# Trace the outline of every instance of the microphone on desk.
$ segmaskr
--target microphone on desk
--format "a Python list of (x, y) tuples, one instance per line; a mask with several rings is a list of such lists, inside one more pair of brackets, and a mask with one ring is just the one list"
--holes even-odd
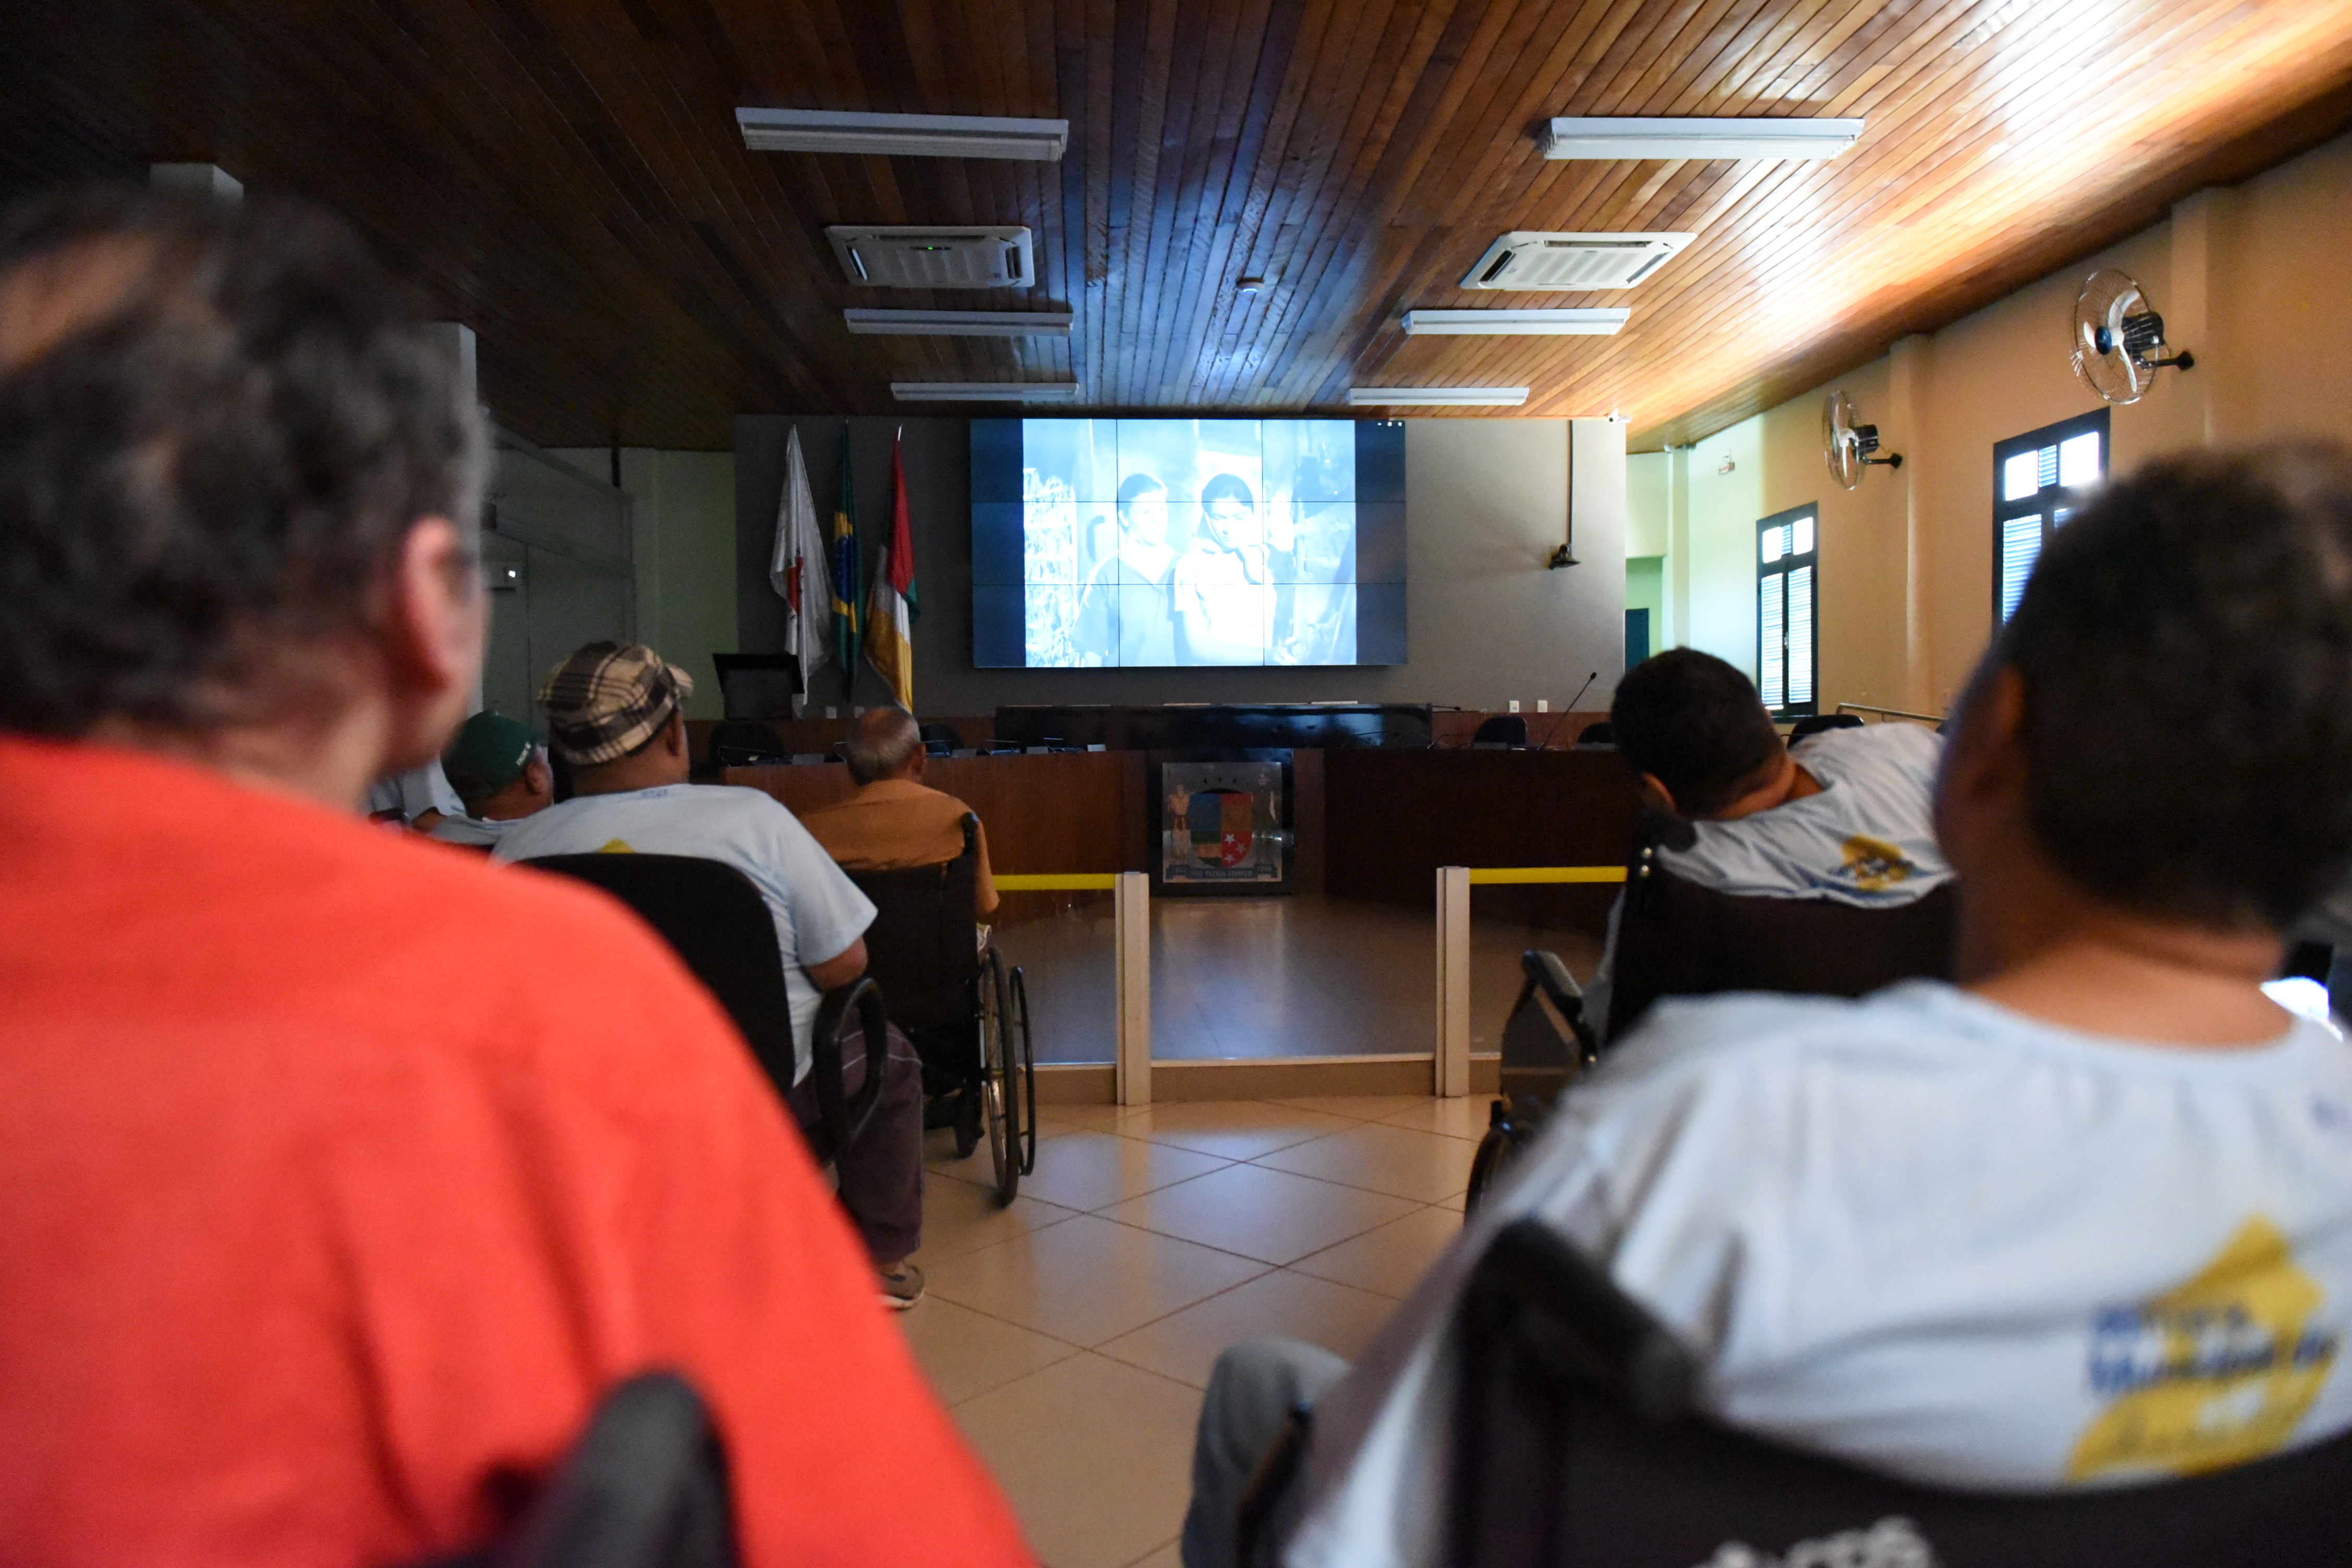
[(1564, 707), (1559, 716), (1547, 732), (1543, 745), (1538, 749), (1549, 750), (1559, 726), (1574, 710), (1576, 704), (1597, 679), (1597, 669), (1589, 674), (1586, 681)]

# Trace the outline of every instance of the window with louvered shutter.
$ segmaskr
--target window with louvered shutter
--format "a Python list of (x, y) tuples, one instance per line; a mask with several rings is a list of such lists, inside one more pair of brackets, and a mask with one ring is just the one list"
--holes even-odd
[(1808, 505), (1765, 518), (1759, 522), (1758, 685), (1765, 705), (1776, 717), (1798, 718), (1818, 712), (1817, 508)]
[(1997, 443), (1994, 448), (1994, 584), (1996, 614), (2002, 624), (2014, 613), (2044, 543), (2107, 475), (2109, 457), (2109, 410), (2104, 408)]

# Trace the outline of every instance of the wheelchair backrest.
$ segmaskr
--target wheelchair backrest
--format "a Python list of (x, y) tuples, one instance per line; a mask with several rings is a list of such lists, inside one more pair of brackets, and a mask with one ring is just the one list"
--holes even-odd
[(553, 872), (595, 886), (624, 902), (667, 941), (727, 1012), (781, 1094), (795, 1082), (795, 1049), (780, 949), (772, 916), (757, 887), (740, 870), (720, 861), (667, 855), (597, 853), (542, 858), (520, 862), (533, 869)]
[(1457, 1325), (1464, 1367), (1447, 1502), (1453, 1563), (1488, 1568), (1717, 1568), (1847, 1564), (1860, 1568), (2072, 1568), (2087, 1563), (2168, 1568), (2255, 1563), (2296, 1568), (2342, 1562), (2352, 1535), (2352, 1435), (2206, 1476), (2117, 1488), (2029, 1494), (1962, 1492), (1902, 1481), (1728, 1428), (1687, 1408), (1696, 1370), (1665, 1331), (1597, 1266), (1535, 1220), (1521, 1220), (1499, 1231), (1467, 1285)]
[(1618, 1039), (1660, 998), (1747, 990), (1856, 997), (1902, 979), (1950, 976), (1958, 890), (1950, 881), (1906, 905), (1868, 909), (1824, 900), (1731, 895), (1700, 886), (1667, 871), (1646, 848), (1630, 875), (1617, 935), (1607, 1034)]
[(976, 817), (964, 820), (964, 850), (955, 859), (939, 864), (885, 871), (854, 870), (846, 873), (877, 907), (877, 916), (865, 933), (869, 973), (881, 986), (892, 1021), (907, 1032), (970, 1023), (973, 1013), (971, 984), (978, 973)]

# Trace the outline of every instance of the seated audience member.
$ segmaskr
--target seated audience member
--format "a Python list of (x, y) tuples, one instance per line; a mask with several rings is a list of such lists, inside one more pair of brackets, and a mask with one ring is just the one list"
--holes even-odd
[[(1913, 901), (1948, 879), (1952, 873), (1935, 840), (1930, 801), (1943, 742), (1934, 731), (1906, 722), (1826, 730), (1791, 747), (1782, 744), (1752, 682), (1730, 663), (1695, 649), (1678, 648), (1646, 658), (1623, 678), (1612, 704), (1612, 721), (1621, 754), (1637, 774), (1644, 803), (1690, 821), (1696, 837), (1688, 848), (1657, 847), (1658, 864), (1680, 879), (1733, 895), (1828, 900), (1865, 908)], [(1587, 1014), (1605, 1034), (1622, 897), (1610, 916), (1604, 955), (1587, 994)]]
[(1912, 981), (1860, 1001), (1744, 996), (1668, 1002), (1565, 1100), (1545, 1132), (1352, 1373), (1324, 1352), (1263, 1341), (1227, 1352), (1205, 1404), (1185, 1562), (1225, 1562), (1235, 1491), (1295, 1398), (1316, 1405), (1299, 1482), (1282, 1497), (1286, 1564), (1378, 1565), (1436, 1561), (1457, 1364), (1447, 1336), (1464, 1275), (1500, 1226), (1537, 1215), (1600, 1259), (1700, 1355), (1702, 1403), (1730, 1423), (1904, 1477), (1962, 1488), (2053, 1489), (2199, 1474), (2313, 1442), (2352, 1426), (2352, 1052), (2325, 1025), (2291, 1016), (2263, 996), (2288, 929), (2352, 864), (2352, 463), (2330, 447), (2163, 460), (2105, 489), (2053, 538), (1964, 699), (1937, 795), (1939, 838), (1962, 879), (1960, 984)]
[(407, 826), (426, 833), (443, 817), (463, 816), (463, 805), (436, 759), (374, 782), (367, 795), (363, 807), (370, 818), (394, 826)]
[(466, 710), (488, 619), (475, 555), (488, 443), (451, 355), (343, 224), (308, 209), (130, 192), (52, 198), (0, 217), (0, 819), (9, 841), (0, 902), (0, 1558), (36, 1568), (142, 1563), (259, 1568), (455, 1560), (502, 1531), (613, 1384), (648, 1366), (679, 1370), (716, 1407), (749, 1564), (914, 1563), (1026, 1561), (1015, 1524), (878, 1308), (854, 1236), (729, 1022), (658, 941), (598, 895), (372, 830), (355, 816), (373, 780), (432, 762)]
[[(742, 870), (759, 889), (773, 914), (796, 1046), (796, 1082), (788, 1099), (805, 1126), (819, 1119), (814, 1086), (807, 1081), (813, 1026), (824, 993), (855, 981), (867, 966), (863, 934), (876, 910), (784, 806), (757, 789), (692, 784), (684, 708), (694, 689), (691, 677), (646, 647), (598, 642), (578, 650), (557, 669), (540, 692), (553, 746), (572, 772), (574, 796), (505, 830), (492, 853), (504, 861), (594, 852), (640, 852), (719, 860)], [(835, 1159), (841, 1195), (878, 1270), (884, 1301), (903, 1310), (923, 1294), (922, 1271), (908, 1259), (920, 1242), (922, 1175), (920, 1072), (912, 1047), (894, 1034), (887, 1083), (865, 1131)], [(854, 1091), (863, 1079), (863, 1051), (845, 1058), (846, 1088)]]
[[(839, 866), (850, 870), (886, 870), (942, 863), (956, 858), (963, 850), (962, 820), (974, 813), (963, 801), (923, 784), (928, 759), (917, 721), (903, 710), (892, 707), (872, 709), (859, 718), (844, 752), (848, 769), (859, 789), (847, 800), (806, 813), (802, 824)], [(992, 879), (982, 826), (977, 834), (977, 912), (983, 917), (994, 910), (999, 901)]]
[(553, 776), (537, 739), (526, 726), (498, 714), (483, 712), (469, 717), (442, 757), (441, 768), (465, 808), (459, 816), (443, 816), (427, 829), (429, 836), (448, 842), (485, 848), (494, 846), (510, 823), (541, 811), (553, 801)]

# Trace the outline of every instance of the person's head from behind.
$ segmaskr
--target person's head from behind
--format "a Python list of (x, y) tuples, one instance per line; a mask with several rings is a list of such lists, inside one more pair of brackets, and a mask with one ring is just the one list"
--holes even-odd
[(553, 775), (536, 738), (525, 724), (495, 713), (481, 712), (466, 721), (442, 756), (442, 767), (447, 781), (470, 815), (484, 819), (510, 820), (531, 815), (553, 802)]
[(354, 804), (373, 777), (432, 760), (464, 713), (480, 659), (487, 612), (474, 556), (487, 448), (480, 416), (421, 313), (345, 225), (318, 211), (274, 202), (227, 207), (161, 193), (109, 191), (42, 198), (0, 217), (0, 730), (165, 750), (341, 804)]
[(1148, 546), (1159, 546), (1164, 542), (1168, 520), (1166, 488), (1161, 481), (1149, 473), (1139, 472), (1126, 477), (1117, 491), (1117, 512), (1122, 539)]
[(571, 771), (574, 794), (581, 795), (623, 793), (688, 782), (692, 771), (684, 711), (695, 688), (691, 677), (644, 645), (624, 645), (607, 640), (585, 645), (559, 665), (541, 689), (538, 699), (548, 718), (551, 746)]
[(2053, 536), (1962, 702), (1937, 791), (1937, 834), (1969, 897), (2015, 928), (2032, 923), (2130, 927), (2156, 952), (2180, 933), (2179, 952), (2231, 952), (2257, 971), (2275, 962), (2280, 933), (2352, 869), (2352, 462), (2334, 448), (2307, 447), (2163, 459), (2107, 488)]
[(1722, 658), (1688, 647), (1655, 654), (1622, 677), (1612, 700), (1610, 721), (1622, 757), (1636, 773), (1648, 804), (1693, 820), (1738, 818), (1770, 805), (1775, 785), (1784, 790), (1790, 760), (1750, 679)]
[(854, 780), (862, 786), (889, 779), (919, 780), (925, 771), (927, 755), (917, 720), (904, 710), (893, 706), (870, 709), (855, 721), (850, 738), (843, 744), (842, 753)]
[(1255, 542), (1255, 496), (1249, 485), (1238, 475), (1224, 472), (1211, 479), (1202, 489), (1201, 496), (1204, 524), (1213, 538), (1229, 550)]

